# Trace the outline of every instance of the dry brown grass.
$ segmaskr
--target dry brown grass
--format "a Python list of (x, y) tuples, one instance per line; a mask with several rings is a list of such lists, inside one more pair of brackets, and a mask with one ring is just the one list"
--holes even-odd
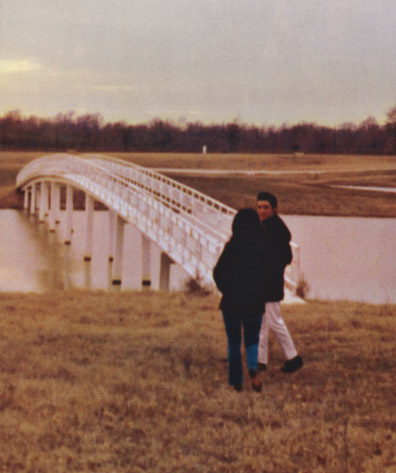
[(197, 473), (391, 472), (396, 471), (395, 358), (396, 306), (378, 306), (353, 303), (328, 303), (311, 301), (307, 305), (285, 306), (284, 314), (297, 346), (305, 361), (303, 369), (292, 375), (282, 375), (279, 370), (283, 357), (277, 344), (271, 341), (270, 366), (264, 378), (264, 388), (261, 394), (253, 392), (247, 381), (242, 393), (236, 393), (227, 386), (226, 341), (216, 295), (199, 297), (181, 293), (126, 292), (111, 293), (73, 291), (64, 293), (0, 295), (1, 370), (0, 393), (0, 472), (26, 472)]
[[(361, 173), (356, 173), (345, 178), (345, 174), (318, 177), (317, 175), (258, 176), (208, 176), (204, 177), (194, 176), (177, 176), (178, 180), (211, 196), (232, 207), (237, 209), (248, 206), (255, 206), (255, 200), (257, 193), (264, 190), (274, 193), (278, 198), (280, 213), (292, 215), (354, 216), (359, 217), (385, 217), (392, 218), (396, 217), (396, 193), (375, 192), (360, 190), (353, 190), (330, 187), (335, 184), (362, 185)], [(377, 182), (376, 184), (366, 182), (366, 185), (385, 185)], [(391, 175), (385, 176), (390, 181)], [(375, 178), (374, 172), (370, 180)]]
[(296, 170), (300, 171), (307, 170), (341, 170), (360, 171), (369, 169), (386, 170), (396, 169), (396, 156), (384, 156), (336, 155), (318, 155), (268, 154), (245, 154), (241, 153), (225, 154), (171, 153), (108, 153), (112, 156), (127, 160), (143, 166), (167, 168), (198, 169), (227, 169), (232, 170), (239, 169), (252, 171), (257, 170)]

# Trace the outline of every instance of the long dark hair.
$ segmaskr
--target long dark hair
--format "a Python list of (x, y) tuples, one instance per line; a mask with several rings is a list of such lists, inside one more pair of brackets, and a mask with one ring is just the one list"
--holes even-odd
[(232, 239), (244, 239), (252, 237), (257, 235), (262, 231), (260, 219), (255, 209), (251, 208), (245, 208), (238, 211), (234, 218), (232, 225)]

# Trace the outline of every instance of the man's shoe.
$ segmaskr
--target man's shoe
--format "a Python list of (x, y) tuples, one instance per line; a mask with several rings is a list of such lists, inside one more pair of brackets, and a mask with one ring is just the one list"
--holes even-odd
[(242, 391), (242, 385), (238, 384), (239, 385), (234, 385), (234, 387), (235, 391), (240, 392)]
[(251, 379), (251, 385), (254, 391), (259, 392), (261, 392), (262, 388), (262, 383), (258, 372), (254, 370), (249, 370), (249, 375)]
[(266, 370), (267, 368), (266, 364), (262, 363), (258, 363), (257, 366), (258, 373), (259, 372), (261, 372)]
[(303, 361), (301, 357), (302, 356), (297, 355), (297, 356), (289, 360), (287, 360), (281, 370), (284, 373), (289, 373), (289, 374), (294, 372), (301, 368), (303, 365)]

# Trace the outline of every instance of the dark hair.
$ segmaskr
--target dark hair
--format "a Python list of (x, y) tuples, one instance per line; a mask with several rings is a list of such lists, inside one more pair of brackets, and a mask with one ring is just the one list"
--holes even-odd
[(277, 206), (277, 198), (272, 194), (268, 192), (260, 192), (257, 196), (257, 201), (268, 201), (273, 209), (275, 209)]
[(237, 237), (254, 234), (254, 233), (262, 230), (261, 225), (260, 219), (255, 209), (251, 208), (245, 208), (238, 211), (234, 218), (232, 225), (232, 229), (233, 235)]

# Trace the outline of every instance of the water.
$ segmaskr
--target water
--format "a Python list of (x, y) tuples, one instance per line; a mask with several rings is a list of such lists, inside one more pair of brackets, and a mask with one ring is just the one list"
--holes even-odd
[[(84, 230), (85, 220), (83, 211), (73, 211), (73, 233), (71, 246), (65, 244), (65, 223), (64, 212), (61, 212), (60, 223), (55, 233), (50, 233), (46, 223), (38, 223), (37, 218), (15, 210), (0, 210), (0, 223), (3, 231), (0, 235), (0, 291), (42, 292), (57, 289), (79, 288), (94, 289), (120, 289), (112, 286), (112, 263), (108, 263), (108, 217), (106, 211), (94, 211), (94, 242), (91, 262), (84, 262)], [(124, 253), (122, 273), (122, 289), (141, 289), (142, 258), (141, 253), (141, 234), (132, 224), (126, 224), (125, 228), (124, 241)], [(151, 266), (152, 288), (159, 289), (159, 274), (160, 248), (153, 244), (151, 254)], [(170, 282), (170, 289), (181, 289), (189, 275), (177, 265), (171, 265)]]
[(396, 303), (396, 219), (290, 216), (285, 216), (284, 219), (292, 232), (293, 238), (301, 247), (301, 269), (311, 288), (308, 297), (329, 300), (349, 300), (378, 303)]
[[(329, 300), (349, 300), (378, 303), (396, 303), (396, 237), (396, 219), (347, 218), (329, 217), (283, 216), (293, 235), (293, 239), (301, 247), (301, 269), (310, 286), (308, 297)], [(94, 244), (91, 262), (84, 262), (84, 212), (75, 211), (73, 215), (74, 231), (71, 246), (64, 245), (64, 217), (55, 234), (49, 232), (46, 224), (38, 224), (36, 218), (14, 210), (0, 210), (0, 220), (2, 231), (0, 235), (0, 291), (43, 292), (48, 290), (72, 288), (111, 289), (111, 266), (108, 262), (107, 211), (94, 212)], [(129, 223), (125, 228), (125, 243), (122, 282), (122, 289), (141, 289), (141, 234)], [(153, 244), (151, 261), (152, 289), (159, 289), (159, 261), (160, 249)], [(171, 265), (170, 289), (181, 289), (188, 275), (178, 265)]]

